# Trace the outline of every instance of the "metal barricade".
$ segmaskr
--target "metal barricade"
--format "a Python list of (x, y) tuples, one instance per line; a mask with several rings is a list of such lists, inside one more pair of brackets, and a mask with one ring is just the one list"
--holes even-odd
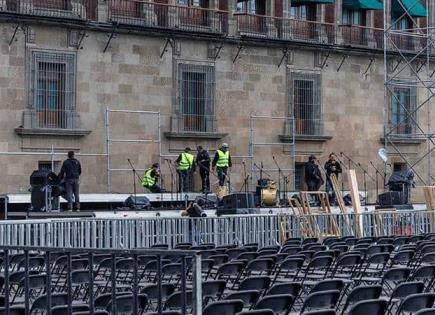
[(187, 218), (182, 217), (170, 218), (154, 217), (156, 218), (83, 219), (36, 220), (26, 221), (8, 221), (0, 222), (0, 246), (33, 246), (38, 247), (124, 249), (148, 248), (156, 244), (166, 244), (172, 248), (178, 243), (191, 242), (195, 244), (212, 243), (216, 245), (257, 243), (261, 246), (275, 245), (290, 237), (306, 237), (310, 236), (322, 238), (330, 235), (363, 237), (370, 236), (405, 235), (428, 233), (434, 231), (435, 216), (432, 212), (418, 211), (396, 211), (394, 212), (368, 212), (360, 214), (315, 214), (307, 216), (297, 216), (285, 213), (279, 214), (228, 216), (221, 217)]
[[(63, 314), (70, 314), (88, 308), (90, 315), (102, 307), (112, 314), (142, 314), (147, 308), (161, 314), (164, 308), (163, 300), (164, 284), (170, 281), (177, 284), (174, 294), (180, 295), (171, 306), (179, 309), (181, 314), (202, 314), (202, 280), (201, 257), (196, 251), (139, 249), (131, 250), (101, 249), (81, 249), (73, 248), (60, 250), (54, 247), (36, 247), (0, 246), (0, 251), (4, 261), (4, 275), (5, 284), (3, 293), (5, 302), (2, 312), (8, 315), (16, 312), (18, 307), (26, 314), (37, 312), (49, 314), (55, 309)], [(144, 283), (155, 287), (156, 297), (140, 293)], [(18, 284), (10, 275), (22, 273), (22, 279)], [(82, 226), (77, 222), (73, 222), (75, 227)]]

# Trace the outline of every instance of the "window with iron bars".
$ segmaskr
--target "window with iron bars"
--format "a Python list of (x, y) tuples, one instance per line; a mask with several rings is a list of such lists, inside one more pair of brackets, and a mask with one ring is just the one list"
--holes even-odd
[(180, 132), (215, 132), (214, 104), (215, 92), (215, 68), (211, 65), (204, 65), (184, 63), (178, 64), (178, 77), (177, 82), (178, 104), (178, 127)]
[(31, 55), (29, 89), (29, 105), (32, 115), (32, 128), (54, 129), (75, 129), (77, 125), (77, 116), (75, 107), (76, 81), (76, 55), (72, 53), (64, 53), (45, 51), (32, 51)]
[(319, 73), (307, 73), (296, 71), (290, 71), (289, 90), (289, 109), (293, 114), (295, 125), (295, 133), (301, 135), (322, 135), (323, 131), (323, 125), (321, 109), (321, 78)]
[(390, 91), (391, 100), (390, 105), (390, 123), (391, 133), (400, 135), (401, 134), (410, 134), (414, 133), (414, 122), (416, 118), (414, 111), (416, 107), (417, 98), (416, 91), (416, 87), (398, 87), (394, 86)]

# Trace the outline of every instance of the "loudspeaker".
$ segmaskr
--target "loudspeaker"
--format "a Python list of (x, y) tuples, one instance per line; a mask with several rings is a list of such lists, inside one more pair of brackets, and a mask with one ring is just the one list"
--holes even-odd
[(217, 216), (228, 215), (241, 215), (256, 214), (260, 214), (260, 209), (256, 208), (241, 208), (235, 209), (237, 208), (234, 208), (230, 209), (218, 209), (216, 210), (216, 214)]
[(234, 194), (227, 195), (222, 198), (222, 208), (228, 209), (249, 208), (255, 208), (254, 195), (251, 193), (232, 193)]
[(403, 203), (402, 192), (395, 191), (392, 191), (384, 193), (378, 195), (378, 200), (380, 205), (383, 206), (402, 205)]
[(135, 201), (135, 197), (134, 195), (130, 195), (124, 202), (124, 206), (133, 209), (141, 209), (146, 210), (151, 208), (151, 204), (149, 199), (147, 197), (143, 196), (137, 196), (136, 199), (136, 203)]
[(48, 170), (34, 170), (30, 177), (30, 185), (33, 186), (37, 186), (54, 185), (58, 184), (58, 178), (56, 174)]

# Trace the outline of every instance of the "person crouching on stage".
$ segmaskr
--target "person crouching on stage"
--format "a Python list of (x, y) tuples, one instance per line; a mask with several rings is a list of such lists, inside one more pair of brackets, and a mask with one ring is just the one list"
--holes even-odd
[(223, 143), (220, 149), (217, 150), (214, 157), (212, 164), (212, 169), (214, 170), (216, 166), (217, 173), (219, 180), (219, 186), (224, 186), (226, 177), (227, 177), (228, 169), (232, 167), (232, 165), (230, 153), (228, 149), (229, 147), (227, 143)]
[(154, 163), (151, 167), (145, 170), (142, 182), (143, 187), (147, 188), (151, 193), (161, 193), (162, 189), (157, 183), (160, 176), (159, 164), (158, 163)]

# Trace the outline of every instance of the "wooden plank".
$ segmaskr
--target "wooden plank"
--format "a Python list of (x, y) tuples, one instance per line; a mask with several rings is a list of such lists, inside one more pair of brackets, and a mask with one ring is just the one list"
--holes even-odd
[(343, 199), (342, 191), (340, 189), (339, 184), (337, 178), (335, 174), (331, 174), (330, 177), (333, 189), (336, 196), (336, 200), (337, 200), (339, 208), (345, 219), (348, 231), (350, 235), (354, 235), (354, 234), (349, 217), (349, 214)]
[(361, 217), (362, 211), (360, 200), (358, 185), (356, 174), (355, 170), (351, 169), (348, 172), (349, 185), (352, 202), (353, 210), (354, 214), (356, 214), (355, 218), (356, 222), (356, 231), (357, 237), (362, 237), (363, 235), (363, 222)]

